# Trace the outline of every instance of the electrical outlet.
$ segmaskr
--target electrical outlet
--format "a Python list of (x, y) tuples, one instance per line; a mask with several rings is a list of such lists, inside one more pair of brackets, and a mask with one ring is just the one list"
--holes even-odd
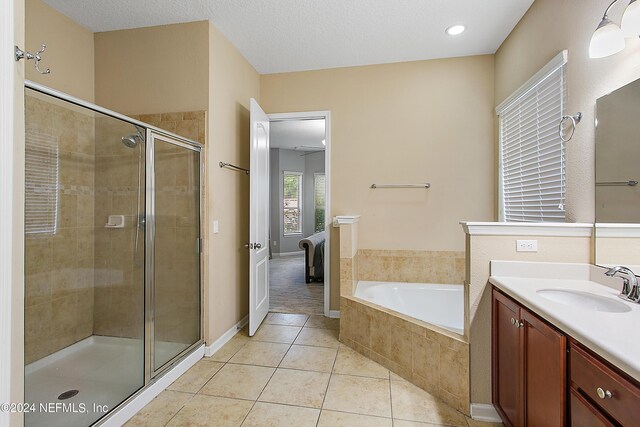
[(536, 240), (517, 240), (517, 243), (516, 248), (517, 252), (537, 252), (538, 250), (538, 241)]

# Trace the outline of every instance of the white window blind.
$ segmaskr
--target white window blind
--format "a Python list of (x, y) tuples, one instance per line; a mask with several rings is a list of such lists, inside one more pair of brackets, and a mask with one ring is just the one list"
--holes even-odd
[(325, 203), (326, 183), (325, 174), (321, 173), (316, 173), (314, 176), (314, 232), (317, 233), (325, 230)]
[(296, 172), (284, 172), (283, 189), (283, 213), (284, 235), (298, 234), (302, 234), (302, 173)]
[(58, 143), (51, 135), (38, 133), (32, 130), (27, 130), (25, 136), (25, 233), (30, 234), (55, 234), (57, 229), (58, 195)]
[(499, 117), (500, 158), (501, 164), (501, 220), (508, 222), (564, 222), (565, 218), (564, 206), (565, 188), (565, 147), (559, 136), (558, 126), (564, 111), (566, 94), (565, 77), (566, 52), (562, 52), (497, 109)]

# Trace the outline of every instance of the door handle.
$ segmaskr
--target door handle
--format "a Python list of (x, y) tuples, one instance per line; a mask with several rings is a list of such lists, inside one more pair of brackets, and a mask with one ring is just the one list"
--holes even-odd
[(262, 248), (262, 244), (258, 243), (256, 243), (252, 246), (254, 246), (254, 249), (258, 249)]
[(251, 243), (246, 243), (248, 244), (244, 244), (244, 247), (248, 249), (253, 249), (253, 244)]

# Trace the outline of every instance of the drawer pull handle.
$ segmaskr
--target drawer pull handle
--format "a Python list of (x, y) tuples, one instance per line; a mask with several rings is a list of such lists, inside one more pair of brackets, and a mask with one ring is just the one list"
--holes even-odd
[(596, 390), (597, 394), (600, 399), (608, 399), (612, 398), (612, 394), (609, 390), (605, 390), (600, 387), (599, 386)]
[(514, 326), (516, 324), (516, 320), (513, 318), (511, 318), (511, 322)]

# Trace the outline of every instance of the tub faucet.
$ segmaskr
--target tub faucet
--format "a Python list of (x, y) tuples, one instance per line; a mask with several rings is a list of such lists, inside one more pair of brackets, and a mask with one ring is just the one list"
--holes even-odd
[(605, 275), (610, 277), (614, 277), (618, 274), (622, 274), (627, 277), (623, 277), (623, 287), (621, 292), (619, 296), (624, 299), (628, 299), (635, 302), (640, 302), (640, 292), (638, 286), (638, 281), (636, 276), (632, 270), (626, 267), (622, 266), (615, 266), (606, 271)]

